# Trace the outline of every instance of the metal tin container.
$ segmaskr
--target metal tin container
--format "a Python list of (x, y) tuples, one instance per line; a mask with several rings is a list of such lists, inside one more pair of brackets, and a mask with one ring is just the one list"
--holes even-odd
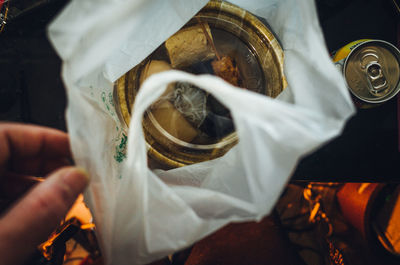
[(378, 40), (364, 40), (366, 39), (353, 42), (343, 47), (333, 56), (333, 60), (343, 72), (348, 87), (353, 96), (356, 98), (355, 103), (360, 107), (364, 107), (373, 106), (387, 101), (394, 97), (400, 90), (400, 52), (396, 47), (386, 41)]
[[(234, 62), (233, 67), (239, 69), (240, 79), (237, 86), (271, 97), (275, 97), (287, 86), (283, 71), (283, 51), (271, 30), (253, 15), (234, 5), (223, 1), (211, 1), (178, 32), (171, 37), (142, 62), (116, 81), (114, 90), (117, 110), (122, 121), (128, 126), (130, 121), (132, 105), (141, 84), (148, 74), (170, 69), (177, 69), (197, 74), (208, 73), (203, 69), (210, 69), (213, 62), (201, 62), (190, 65), (185, 61), (188, 56), (180, 56), (187, 51), (177, 50), (186, 40), (188, 53), (197, 60), (202, 57), (206, 60), (213, 57), (212, 52), (201, 43), (210, 43), (201, 34), (208, 31), (213, 39), (216, 49), (223, 55), (233, 58)], [(238, 140), (230, 114), (229, 110), (210, 95), (199, 89), (194, 88), (187, 84), (175, 83), (173, 87), (148, 109), (143, 118), (143, 129), (148, 148), (149, 161), (157, 167), (175, 168), (216, 158), (223, 155), (236, 144)], [(189, 105), (196, 109), (201, 109), (194, 116), (184, 111)], [(203, 29), (196, 27), (200, 22), (204, 24)], [(188, 98), (192, 100), (186, 105)], [(197, 52), (203, 55), (197, 56)]]

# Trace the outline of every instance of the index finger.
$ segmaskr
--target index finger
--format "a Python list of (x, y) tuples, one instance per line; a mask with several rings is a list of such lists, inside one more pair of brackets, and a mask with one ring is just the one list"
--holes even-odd
[(32, 125), (26, 125), (11, 123), (0, 123), (0, 174), (7, 171), (15, 172), (25, 174), (45, 174), (58, 167), (69, 163), (66, 159), (71, 157), (71, 153), (69, 145), (69, 139), (67, 134), (61, 131), (53, 129)]

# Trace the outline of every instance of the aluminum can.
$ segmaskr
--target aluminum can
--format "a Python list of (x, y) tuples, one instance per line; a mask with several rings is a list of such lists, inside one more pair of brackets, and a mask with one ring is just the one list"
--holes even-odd
[(338, 68), (341, 70), (345, 78), (348, 88), (352, 94), (356, 105), (362, 108), (367, 108), (372, 106), (376, 106), (393, 98), (400, 91), (400, 51), (393, 45), (388, 42), (380, 40), (361, 39), (350, 43), (343, 47), (333, 54), (333, 60)]

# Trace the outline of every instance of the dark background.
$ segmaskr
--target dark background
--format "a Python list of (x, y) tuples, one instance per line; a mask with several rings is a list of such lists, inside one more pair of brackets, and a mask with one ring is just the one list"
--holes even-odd
[[(357, 181), (396, 182), (400, 181), (400, 161), (399, 146), (397, 97), (380, 106), (370, 109), (359, 109), (356, 114), (347, 124), (343, 134), (301, 161), (294, 175), (295, 179), (331, 181)], [(317, 2), (321, 26), (323, 30), (327, 45), (330, 52), (334, 51), (354, 40), (366, 38), (384, 40), (398, 46), (399, 15), (392, 0), (355, 0), (351, 1), (331, 0), (321, 0)]]
[[(45, 30), (46, 26), (68, 1), (64, 0), (43, 0), (39, 1), (15, 0), (10, 3), (15, 6), (4, 31), (0, 35), (0, 120), (5, 120), (37, 124), (66, 130), (64, 112), (66, 105), (65, 91), (60, 75), (61, 61), (47, 39)], [(398, 182), (400, 178), (399, 170), (400, 166), (397, 97), (373, 109), (358, 110), (356, 115), (349, 121), (342, 135), (301, 160), (293, 176), (293, 180), (318, 181), (351, 181)], [(393, 3), (398, 0), (316, 0), (320, 21), (329, 51), (332, 52), (354, 40), (366, 38), (384, 40), (396, 45), (398, 44), (398, 29), (400, 16)]]

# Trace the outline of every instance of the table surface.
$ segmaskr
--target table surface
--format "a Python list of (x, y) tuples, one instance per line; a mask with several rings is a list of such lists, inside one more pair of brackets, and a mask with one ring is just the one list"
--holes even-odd
[[(48, 41), (45, 32), (46, 25), (61, 9), (67, 1), (63, 0), (49, 0), (43, 5), (16, 18), (7, 25), (5, 31), (0, 34), (0, 120), (5, 120), (38, 124), (66, 130), (64, 114), (66, 103), (64, 87), (60, 75), (61, 61)], [(397, 97), (382, 105), (371, 109), (358, 110), (345, 127), (343, 134), (300, 160), (292, 179), (297, 180), (330, 182), (345, 181), (398, 182), (400, 178), (397, 167), (400, 166)], [(385, 40), (397, 46), (398, 28), (400, 16), (392, 5), (392, 0), (316, 0), (319, 17), (329, 51), (334, 51), (354, 40), (366, 38)]]

